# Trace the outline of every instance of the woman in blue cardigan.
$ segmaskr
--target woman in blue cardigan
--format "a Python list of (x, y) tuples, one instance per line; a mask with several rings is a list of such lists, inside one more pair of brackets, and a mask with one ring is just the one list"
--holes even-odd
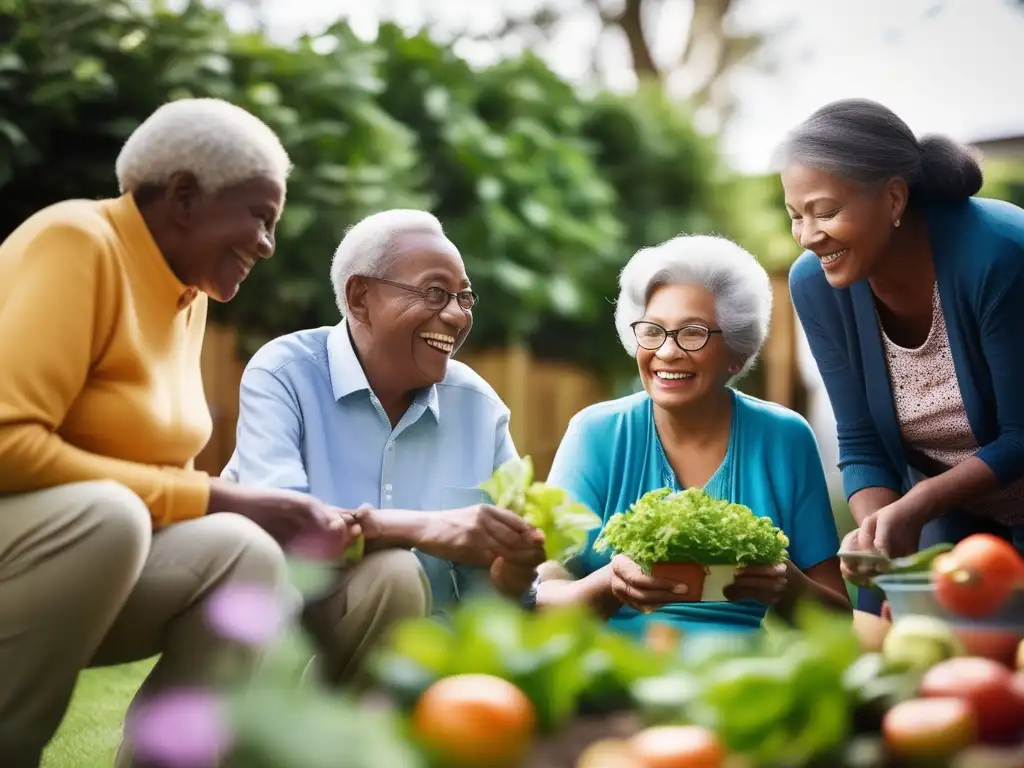
[(897, 557), (939, 541), (954, 542), (981, 530), (1011, 539), (1024, 551), (1024, 210), (1004, 202), (972, 198), (982, 185), (982, 169), (967, 149), (944, 137), (917, 138), (900, 118), (879, 103), (849, 99), (825, 106), (790, 133), (782, 148), (782, 180), (794, 237), (806, 251), (790, 270), (791, 296), (836, 415), (843, 485), (858, 528), (842, 542), (845, 549), (875, 550)]

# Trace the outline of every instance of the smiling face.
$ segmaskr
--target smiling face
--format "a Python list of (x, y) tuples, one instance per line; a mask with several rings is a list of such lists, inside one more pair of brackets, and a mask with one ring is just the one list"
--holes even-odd
[[(667, 338), (658, 350), (638, 348), (636, 356), (640, 375), (645, 389), (657, 406), (670, 410), (681, 407), (688, 407), (718, 393), (743, 362), (735, 352), (727, 346), (721, 334), (711, 334), (704, 348), (691, 352), (683, 351), (673, 338)], [(670, 331), (689, 325), (702, 325), (711, 330), (719, 330), (716, 319), (714, 295), (702, 287), (694, 285), (667, 285), (658, 287), (652, 292), (642, 320), (655, 323)]]
[(256, 178), (209, 194), (201, 191), (192, 176), (181, 174), (173, 178), (167, 189), (167, 198), (177, 221), (180, 234), (171, 265), (181, 281), (202, 291), (217, 301), (228, 302), (237, 294), (240, 285), (258, 260), (272, 257), (275, 247), (274, 231), (283, 206), (285, 189), (270, 179)]
[(372, 355), (372, 369), (383, 372), (387, 382), (395, 382), (389, 388), (410, 391), (441, 382), (447, 374), (448, 361), (468, 335), (472, 325), (472, 310), (463, 309), (454, 297), (441, 309), (432, 306), (423, 292), (437, 287), (450, 294), (470, 290), (471, 286), (460, 254), (453, 244), (442, 235), (422, 232), (398, 235), (392, 245), (401, 255), (383, 281), (353, 276), (346, 287), (348, 303), (354, 316), (368, 327), (372, 337), (367, 355)]
[(896, 222), (902, 215), (907, 203), (906, 184), (900, 179), (893, 179), (879, 189), (866, 189), (820, 170), (794, 164), (787, 167), (782, 174), (786, 206), (792, 221), (793, 237), (801, 246), (817, 255), (830, 285), (837, 288), (845, 287), (871, 276), (889, 248)]

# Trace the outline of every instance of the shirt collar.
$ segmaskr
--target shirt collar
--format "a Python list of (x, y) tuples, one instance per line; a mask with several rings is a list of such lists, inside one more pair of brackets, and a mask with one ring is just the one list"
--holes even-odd
[(137, 205), (132, 193), (127, 193), (110, 202), (110, 218), (132, 257), (146, 263), (161, 294), (179, 312), (189, 307), (199, 294), (199, 289), (183, 284), (171, 269), (153, 237)]
[[(335, 399), (340, 400), (355, 393), (364, 391), (374, 396), (356, 353), (346, 320), (343, 320), (329, 332), (327, 343), (328, 367)], [(432, 412), (435, 420), (439, 420), (439, 398), (436, 384), (417, 392), (413, 402)]]

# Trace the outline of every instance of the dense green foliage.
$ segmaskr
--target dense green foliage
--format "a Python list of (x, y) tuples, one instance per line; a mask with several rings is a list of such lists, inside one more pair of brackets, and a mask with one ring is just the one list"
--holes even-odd
[(712, 142), (696, 134), (685, 111), (655, 91), (584, 99), (530, 54), (478, 72), (422, 34), (410, 37), (387, 25), (373, 44), (358, 40), (343, 23), (284, 47), (258, 34), (232, 32), (220, 12), (191, 1), (180, 13), (127, 0), (7, 0), (0, 30), (10, 41), (0, 53), (0, 238), (42, 206), (71, 197), (92, 198), (117, 194), (112, 165), (121, 144), (134, 127), (164, 101), (187, 95), (224, 97), (251, 109), (277, 130), (296, 163), (286, 213), (280, 224), (277, 259), (256, 269), (237, 300), (216, 310), (216, 318), (238, 325), (248, 351), (267, 338), (298, 328), (337, 322), (337, 312), (328, 276), (330, 258), (345, 229), (366, 214), (389, 207), (428, 207), (437, 213), (462, 251), (481, 301), (471, 342), (478, 347), (527, 342), (539, 355), (573, 360), (606, 372), (631, 365), (616, 343), (611, 319), (618, 269), (636, 249), (684, 231), (721, 231), (758, 252), (779, 229), (750, 208), (764, 205), (762, 194), (721, 181)]
[(984, 165), (985, 183), (979, 194), (980, 196), (1004, 200), (1019, 206), (1024, 206), (1024, 158), (1017, 157), (986, 160)]
[(657, 563), (739, 564), (743, 565), (779, 563), (786, 559), (789, 539), (767, 516), (757, 517), (749, 507), (716, 499), (699, 488), (689, 488), (678, 493), (664, 488), (648, 492), (632, 505), (629, 511), (611, 516), (594, 545), (597, 551), (613, 550), (627, 555), (647, 572)]

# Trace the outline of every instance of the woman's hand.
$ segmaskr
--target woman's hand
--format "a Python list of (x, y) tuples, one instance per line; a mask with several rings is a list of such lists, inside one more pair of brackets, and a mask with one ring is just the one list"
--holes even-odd
[(309, 495), (296, 492), (240, 486), (218, 478), (212, 478), (208, 513), (232, 512), (250, 519), (266, 531), (285, 549), (294, 549), (304, 556), (330, 559), (339, 558), (349, 544), (362, 533), (353, 513), (324, 503)]
[[(840, 570), (844, 579), (855, 585), (863, 587), (869, 586), (876, 571), (862, 566), (852, 568), (847, 560), (840, 558)], [(874, 552), (873, 543), (873, 537), (869, 538), (866, 550), (860, 539), (861, 528), (857, 528), (851, 531), (844, 537), (840, 546), (840, 551), (853, 552)]]
[[(911, 492), (863, 518), (860, 527), (845, 535), (840, 550), (855, 552), (875, 552), (890, 558), (899, 558), (919, 551), (921, 533), (924, 525), (935, 516), (936, 510), (924, 495)], [(875, 573), (869, 571), (852, 569), (844, 561), (840, 567), (845, 580), (864, 587)]]
[(924, 525), (936, 516), (936, 511), (924, 493), (911, 492), (900, 499), (884, 507), (864, 520), (861, 526), (859, 537), (861, 543), (866, 546), (868, 541), (873, 549), (890, 558), (899, 558), (919, 551), (921, 534)]
[(792, 565), (790, 561), (776, 565), (753, 565), (738, 568), (733, 583), (725, 588), (724, 593), (728, 601), (754, 600), (765, 605), (774, 606), (784, 597), (789, 584), (789, 571)]
[(680, 601), (680, 597), (688, 593), (688, 585), (646, 576), (638, 565), (628, 557), (620, 554), (615, 556), (611, 561), (610, 588), (613, 595), (622, 603), (644, 613), (649, 613), (659, 606)]
[(327, 508), (332, 512), (340, 513), (340, 517), (332, 519), (326, 526), (316, 523), (301, 531), (283, 545), (289, 553), (306, 559), (337, 562), (343, 559), (346, 551), (364, 532), (356, 517), (354, 512), (331, 507)]

